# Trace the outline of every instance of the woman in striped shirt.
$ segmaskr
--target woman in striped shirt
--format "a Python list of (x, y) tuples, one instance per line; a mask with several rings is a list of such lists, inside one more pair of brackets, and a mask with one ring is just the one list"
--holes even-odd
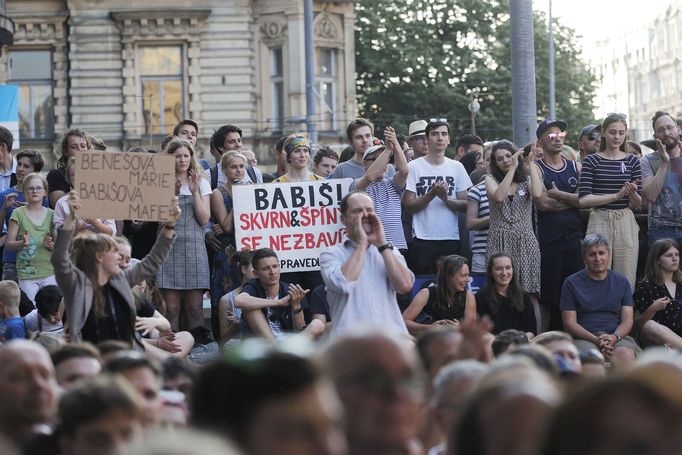
[(599, 152), (585, 157), (583, 161), (579, 184), (579, 194), (581, 208), (592, 208), (590, 215), (586, 234), (597, 233), (607, 235), (610, 241), (612, 262), (610, 267), (628, 279), (633, 289), (635, 284), (639, 241), (638, 234), (639, 229), (631, 209), (641, 206), (641, 170), (639, 160), (633, 155), (628, 154), (626, 150), (626, 140), (627, 124), (625, 114), (610, 114), (603, 120)]

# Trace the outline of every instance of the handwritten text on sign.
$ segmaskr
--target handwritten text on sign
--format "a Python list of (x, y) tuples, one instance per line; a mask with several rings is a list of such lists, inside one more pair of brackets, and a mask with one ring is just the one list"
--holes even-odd
[(158, 221), (170, 220), (169, 213), (171, 201), (175, 193), (175, 161), (173, 155), (134, 153), (86, 151), (75, 154), (75, 181), (74, 188), (80, 196), (82, 205), (77, 214), (84, 218), (103, 218), (127, 220)]
[(267, 247), (274, 250), (279, 256), (282, 272), (319, 270), (319, 254), (326, 248), (341, 242), (345, 231), (341, 218), (339, 206), (341, 200), (348, 192), (353, 179), (336, 179), (332, 180), (255, 185), (243, 185), (233, 186), (235, 228), (237, 249), (245, 248), (254, 249)]

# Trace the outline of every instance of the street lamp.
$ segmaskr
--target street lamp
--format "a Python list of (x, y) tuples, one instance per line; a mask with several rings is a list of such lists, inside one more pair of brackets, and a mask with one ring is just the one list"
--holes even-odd
[(476, 98), (472, 98), (469, 104), (468, 103), (468, 108), (471, 113), (471, 134), (474, 135), (476, 134), (476, 129), (475, 118), (477, 114), (480, 110), (480, 104), (477, 100)]

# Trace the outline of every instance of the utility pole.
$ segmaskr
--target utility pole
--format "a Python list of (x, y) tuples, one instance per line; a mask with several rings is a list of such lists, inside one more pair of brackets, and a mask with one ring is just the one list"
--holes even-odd
[(548, 15), (549, 19), (548, 30), (548, 41), (549, 63), (549, 118), (556, 119), (555, 106), (555, 64), (554, 45), (553, 30), (552, 7), (552, 0), (549, 0), (549, 11)]
[(306, 122), (308, 134), (313, 145), (316, 145), (318, 141), (317, 132), (317, 125), (315, 121), (315, 111), (314, 74), (314, 63), (313, 20), (313, 0), (304, 0), (304, 20), (305, 42), (305, 57), (306, 79)]
[(524, 146), (536, 138), (534, 134), (537, 124), (536, 90), (535, 77), (533, 23), (532, 0), (510, 0), (511, 46), (512, 78), (513, 142), (520, 147)]

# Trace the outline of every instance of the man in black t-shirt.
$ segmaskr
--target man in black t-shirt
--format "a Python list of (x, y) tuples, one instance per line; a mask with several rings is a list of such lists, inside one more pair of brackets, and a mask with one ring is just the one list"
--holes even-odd
[(296, 284), (290, 284), (280, 281), (280, 265), (277, 255), (273, 250), (265, 248), (254, 251), (252, 262), (256, 278), (243, 285), (242, 291), (237, 297), (235, 302), (237, 307), (243, 310), (241, 321), (241, 330), (242, 336), (257, 336), (272, 339), (276, 339), (288, 332), (301, 332), (309, 335), (313, 338), (319, 337), (324, 331), (324, 324), (318, 320), (314, 320), (306, 327), (303, 311), (307, 306), (306, 295), (309, 291)]

